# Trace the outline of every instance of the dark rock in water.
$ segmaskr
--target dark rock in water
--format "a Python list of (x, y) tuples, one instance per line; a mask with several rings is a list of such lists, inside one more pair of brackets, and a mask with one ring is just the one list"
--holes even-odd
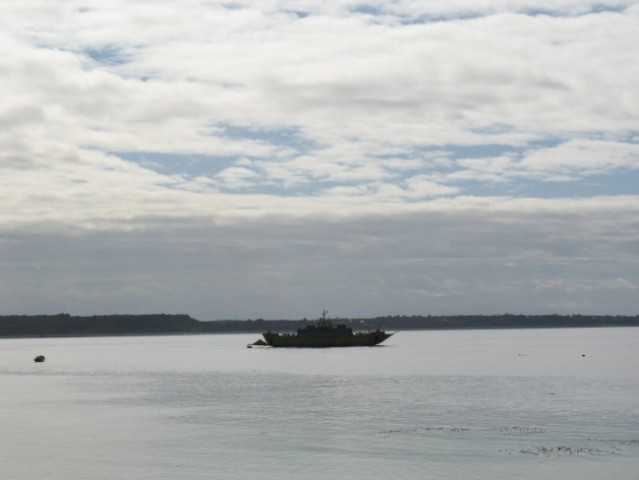
[(45, 357), (43, 355), (39, 355), (34, 358), (34, 362), (40, 363), (45, 361)]

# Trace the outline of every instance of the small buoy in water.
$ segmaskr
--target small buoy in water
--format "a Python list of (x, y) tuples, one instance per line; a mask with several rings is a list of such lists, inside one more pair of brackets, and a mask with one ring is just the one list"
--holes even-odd
[(39, 355), (34, 358), (34, 362), (40, 363), (45, 361), (45, 357), (43, 355)]

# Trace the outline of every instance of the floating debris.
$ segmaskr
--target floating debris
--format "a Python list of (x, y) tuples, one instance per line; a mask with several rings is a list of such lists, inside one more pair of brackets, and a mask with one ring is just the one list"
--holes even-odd
[(34, 362), (39, 363), (41, 363), (45, 361), (45, 357), (43, 355), (39, 355), (34, 358)]

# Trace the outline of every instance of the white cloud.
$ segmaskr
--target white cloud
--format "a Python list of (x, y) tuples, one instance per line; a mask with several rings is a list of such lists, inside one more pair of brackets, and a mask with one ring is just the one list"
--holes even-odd
[[(38, 42), (79, 52), (86, 48), (114, 47), (125, 54), (126, 63), (114, 66), (86, 63), (84, 73), (69, 88), (93, 115), (111, 106), (107, 113), (140, 123), (171, 124), (155, 138), (160, 141), (172, 129), (174, 143), (183, 137), (195, 151), (207, 151), (202, 140), (186, 131), (212, 119), (241, 124), (302, 125), (307, 133), (320, 141), (343, 142), (347, 138), (378, 139), (399, 144), (483, 143), (483, 137), (472, 130), (503, 123), (513, 126), (513, 132), (493, 135), (491, 141), (518, 141), (548, 132), (610, 130), (636, 127), (632, 105), (637, 105), (635, 57), (635, 15), (630, 12), (562, 18), (505, 13), (470, 20), (411, 25), (371, 23), (365, 16), (312, 15), (302, 19), (272, 12), (289, 6), (228, 10), (192, 2), (187, 9), (172, 3), (104, 6), (98, 3), (91, 12), (66, 11), (66, 22), (51, 23), (24, 16), (22, 34), (39, 35)], [(113, 95), (105, 95), (103, 83), (90, 88), (99, 78), (114, 85)], [(498, 11), (517, 10), (516, 5), (504, 4)], [(104, 70), (126, 77), (109, 79)], [(128, 75), (151, 79), (141, 83)], [(70, 97), (63, 98), (65, 106), (74, 104)], [(97, 40), (84, 37), (101, 33)], [(574, 9), (576, 1), (562, 6)]]
[(252, 169), (241, 167), (230, 167), (217, 174), (215, 178), (218, 179), (223, 187), (233, 189), (241, 189), (255, 186), (255, 182), (259, 174)]
[(508, 156), (498, 156), (500, 157), (478, 158), (469, 158), (461, 159), (456, 163), (461, 168), (448, 176), (452, 180), (472, 180), (484, 182), (502, 182), (507, 180), (512, 174), (521, 169), (517, 167), (516, 163), (512, 157)]
[(553, 148), (539, 149), (527, 152), (522, 162), (523, 170), (537, 175), (568, 174), (583, 176), (601, 174), (619, 169), (635, 170), (639, 169), (639, 144), (600, 140), (574, 139)]
[(460, 192), (460, 188), (447, 186), (435, 183), (428, 176), (422, 175), (416, 175), (406, 180), (408, 196), (415, 198), (423, 198), (454, 195)]

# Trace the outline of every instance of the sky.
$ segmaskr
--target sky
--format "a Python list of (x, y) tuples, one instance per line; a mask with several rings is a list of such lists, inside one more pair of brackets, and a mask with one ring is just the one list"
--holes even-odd
[(326, 308), (332, 316), (495, 314), (639, 314), (639, 37), (639, 2), (618, 0), (384, 0), (213, 1), (209, 0), (8, 0), (0, 8), (0, 314), (47, 314), (186, 313), (200, 320), (316, 317)]

